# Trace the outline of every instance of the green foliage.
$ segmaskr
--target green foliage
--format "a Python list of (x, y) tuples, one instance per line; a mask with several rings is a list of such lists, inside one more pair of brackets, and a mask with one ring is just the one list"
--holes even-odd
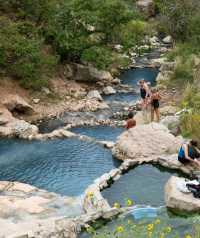
[(37, 38), (33, 30), (32, 33), (32, 37), (28, 29), (32, 28), (31, 24), (21, 22), (15, 23), (4, 17), (3, 16), (0, 20), (0, 67), (6, 71), (6, 73), (20, 80), (20, 81), (24, 87), (37, 89), (47, 84), (47, 73), (49, 73), (51, 68), (55, 65), (56, 61), (55, 57), (49, 55), (42, 52), (42, 47), (43, 45), (41, 39)]
[(200, 15), (200, 2), (197, 0), (155, 0), (160, 13), (160, 24), (165, 31), (166, 33), (171, 35), (176, 39), (182, 41), (195, 40), (198, 38), (199, 41), (199, 30), (198, 26)]
[(84, 63), (84, 61), (91, 63), (95, 62), (96, 67), (99, 69), (105, 69), (109, 68), (109, 67), (113, 62), (113, 58), (112, 51), (109, 49), (104, 47), (100, 47), (94, 46), (90, 48), (85, 50), (82, 55), (81, 59)]
[(194, 230), (191, 234), (187, 233), (184, 235), (179, 235), (177, 231), (170, 226), (165, 222), (158, 219), (155, 220), (150, 223), (140, 222), (135, 222), (131, 219), (127, 221), (125, 219), (121, 221), (121, 224), (116, 226), (109, 229), (105, 228), (100, 230), (101, 231), (97, 230), (91, 226), (90, 225), (87, 229), (88, 234), (89, 233), (91, 238), (134, 238), (132, 237), (141, 238), (172, 238), (170, 237), (177, 238), (199, 238), (199, 227), (195, 222), (194, 226)]
[(200, 142), (200, 93), (197, 87), (191, 86), (193, 85), (188, 85), (184, 93), (185, 96), (182, 102), (182, 107), (188, 109), (188, 112), (184, 113), (184, 114), (181, 118), (181, 128), (184, 136), (188, 137), (192, 137), (196, 139)]
[[(21, 84), (26, 87), (39, 88), (47, 83), (51, 69), (55, 68), (57, 55), (61, 62), (66, 61), (90, 64), (100, 69), (110, 69), (114, 65), (118, 67), (127, 65), (128, 59), (124, 56), (129, 49), (140, 43), (143, 38), (148, 32), (148, 26), (142, 19), (135, 6), (135, 1), (129, 0), (36, 0), (28, 0), (24, 1), (18, 0), (0, 0), (0, 14), (5, 17), (0, 17), (0, 72), (8, 74), (20, 80)], [(123, 45), (121, 53), (117, 51), (113, 45), (119, 44)], [(45, 50), (48, 48), (52, 50)]]
[(122, 26), (118, 28), (116, 34), (118, 34), (119, 40), (120, 38), (120, 42), (127, 50), (135, 45), (140, 44), (140, 43), (144, 38), (147, 33), (149, 26), (150, 25), (145, 22), (140, 20), (131, 20), (133, 21), (129, 21), (124, 27), (124, 25), (120, 25)]
[[(123, 44), (125, 49), (134, 46), (136, 42), (138, 43), (142, 38), (144, 34), (144, 22), (133, 22), (133, 20), (138, 19), (138, 14), (134, 8), (130, 9), (130, 5), (124, 0), (106, 0), (102, 1), (98, 0), (70, 0), (68, 1), (63, 1), (55, 10), (54, 15), (50, 17), (48, 25), (45, 29), (45, 36), (48, 42), (50, 42), (54, 47), (63, 60), (71, 60), (76, 61), (87, 60), (95, 66), (101, 68), (105, 65), (104, 69), (108, 68), (108, 64), (114, 62), (111, 58), (113, 49), (112, 44)], [(99, 52), (104, 52), (108, 59), (106, 57), (100, 56)], [(105, 62), (100, 62), (101, 59)]]

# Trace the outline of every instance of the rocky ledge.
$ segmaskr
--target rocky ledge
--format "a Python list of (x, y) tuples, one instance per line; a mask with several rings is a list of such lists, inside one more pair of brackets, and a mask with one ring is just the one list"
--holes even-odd
[(195, 198), (192, 193), (188, 192), (183, 192), (183, 190), (179, 189), (185, 184), (185, 180), (186, 179), (173, 176), (172, 176), (167, 183), (165, 187), (165, 194), (166, 206), (175, 212), (188, 213), (193, 213), (200, 212), (200, 199)]
[[(60, 230), (60, 235), (63, 232), (73, 232), (70, 231), (72, 223), (65, 227), (65, 230), (62, 230), (58, 225), (58, 220), (65, 216), (65, 219), (81, 215), (83, 212), (81, 204), (81, 200), (77, 198), (66, 197), (62, 196), (42, 190), (30, 185), (17, 182), (12, 182), (2, 181), (0, 184), (0, 220), (1, 222), (0, 237), (67, 237), (71, 238), (76, 236), (60, 236), (56, 236), (56, 231), (58, 235)], [(55, 236), (46, 236), (45, 234), (54, 232)]]
[(168, 155), (176, 153), (180, 145), (184, 140), (180, 137), (176, 137), (169, 132), (168, 128), (161, 124), (155, 123), (151, 123), (146, 125), (140, 125), (125, 132), (119, 137), (117, 141), (113, 150), (113, 154), (116, 158), (121, 160), (132, 159), (132, 160), (137, 159), (141, 159), (148, 158), (157, 157), (161, 155)]

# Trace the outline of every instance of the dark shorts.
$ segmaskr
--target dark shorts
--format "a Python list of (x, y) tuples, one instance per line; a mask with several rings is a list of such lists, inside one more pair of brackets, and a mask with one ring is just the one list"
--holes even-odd
[(158, 100), (154, 100), (156, 101), (153, 101), (151, 105), (152, 105), (153, 109), (158, 109), (160, 105)]
[(188, 164), (192, 162), (188, 160), (188, 159), (180, 157), (178, 157), (179, 162), (181, 162), (183, 164)]

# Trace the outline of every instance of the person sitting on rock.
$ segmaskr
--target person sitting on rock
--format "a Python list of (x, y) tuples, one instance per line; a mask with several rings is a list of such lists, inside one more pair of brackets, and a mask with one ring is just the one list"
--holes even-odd
[(199, 167), (200, 169), (200, 161), (197, 159), (200, 158), (200, 154), (198, 148), (197, 149), (198, 143), (198, 142), (194, 140), (192, 140), (188, 143), (185, 143), (180, 147), (178, 155), (178, 159), (181, 163), (187, 165), (185, 164), (190, 164), (190, 163), (195, 165)]
[(142, 109), (146, 109), (148, 104), (148, 98), (149, 98), (151, 94), (150, 89), (147, 82), (144, 81), (146, 80), (140, 80), (139, 83), (140, 89), (140, 93), (142, 100)]
[(136, 119), (135, 121), (133, 112), (129, 112), (128, 117), (128, 119), (126, 123), (126, 128), (127, 130), (136, 126)]
[(159, 109), (160, 105), (160, 101), (161, 97), (160, 94), (157, 89), (153, 89), (151, 95), (151, 121), (155, 120), (154, 119), (154, 114), (156, 114), (156, 118), (159, 123), (160, 120), (160, 113)]

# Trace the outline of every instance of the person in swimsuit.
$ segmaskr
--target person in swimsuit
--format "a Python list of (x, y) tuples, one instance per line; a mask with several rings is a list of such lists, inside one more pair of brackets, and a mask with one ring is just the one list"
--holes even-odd
[(178, 154), (178, 160), (183, 164), (189, 164), (191, 163), (199, 167), (200, 169), (200, 161), (196, 159), (200, 158), (200, 154), (198, 149), (197, 148), (198, 144), (197, 141), (193, 140), (192, 140), (188, 143), (184, 143), (180, 148)]
[(136, 122), (134, 118), (133, 112), (129, 112), (128, 117), (128, 119), (126, 123), (126, 126), (125, 126), (127, 130), (136, 126)]
[(144, 81), (146, 80), (140, 80), (139, 83), (140, 89), (140, 93), (142, 100), (142, 108), (146, 109), (145, 108), (147, 107), (148, 103), (148, 99), (150, 96), (150, 90), (147, 82)]
[(160, 94), (157, 89), (153, 89), (151, 95), (151, 121), (154, 121), (154, 114), (156, 114), (157, 121), (159, 122), (160, 120), (160, 113), (159, 109), (160, 105), (160, 101), (161, 97)]

